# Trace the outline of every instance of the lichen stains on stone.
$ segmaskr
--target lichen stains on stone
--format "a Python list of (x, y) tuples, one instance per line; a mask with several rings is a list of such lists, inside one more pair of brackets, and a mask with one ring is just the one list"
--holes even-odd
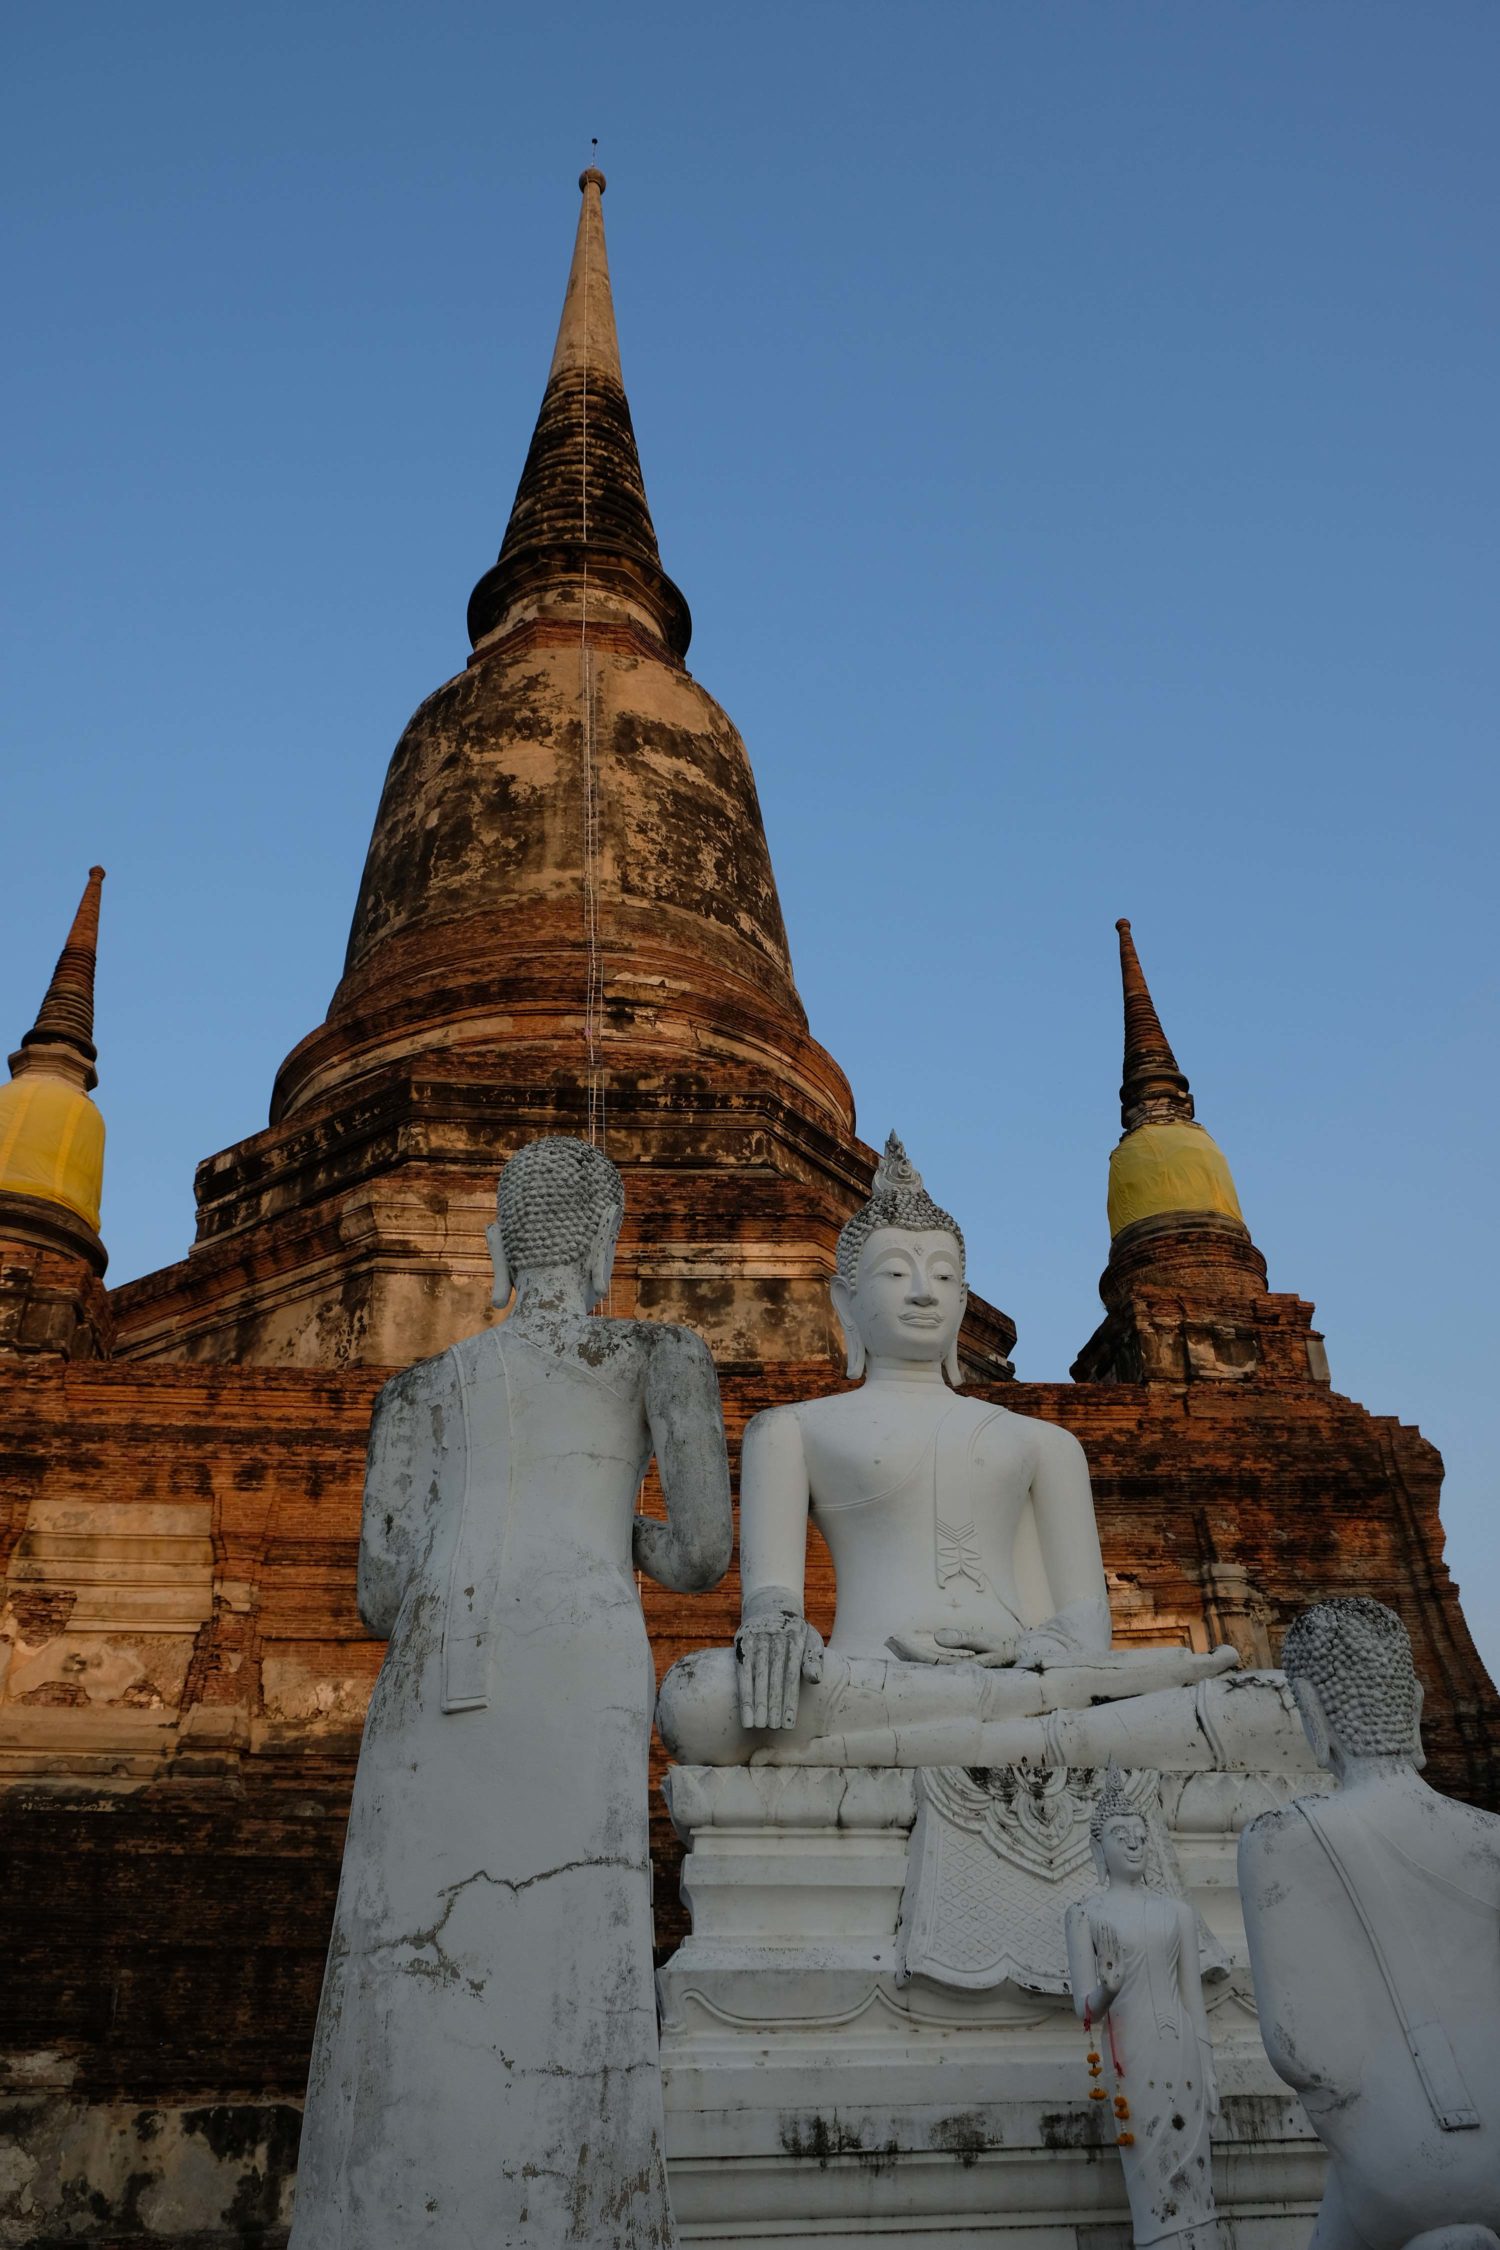
[(1081, 2109), (1068, 2109), (1061, 2111), (1044, 2113), (1040, 2120), (1041, 2145), (1049, 2151), (1081, 2151), (1090, 2157), (1096, 2156), (1104, 2145), (1103, 2121), (1096, 2121), (1092, 2114)]
[(784, 2117), (777, 2131), (781, 2146), (786, 2155), (816, 2162), (822, 2170), (835, 2160), (852, 2160), (861, 2167), (879, 2173), (894, 2163), (900, 2154), (900, 2145), (893, 2137), (877, 2147), (865, 2142), (859, 2125), (846, 2125), (836, 2112), (826, 2116), (820, 2113)]
[(970, 2109), (936, 2121), (930, 2129), (929, 2137), (932, 2147), (957, 2156), (965, 2169), (972, 2167), (981, 2155), (1003, 2145), (1003, 2135), (987, 2121), (985, 2112)]

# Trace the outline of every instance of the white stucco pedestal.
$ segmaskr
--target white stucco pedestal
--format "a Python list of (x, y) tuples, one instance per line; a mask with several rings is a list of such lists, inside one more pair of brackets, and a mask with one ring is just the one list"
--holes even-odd
[[(961, 1889), (948, 1893), (948, 1967), (933, 1975), (910, 1968), (912, 1897), (901, 1917), (923, 1785), (917, 1770), (676, 1766), (665, 1784), (673, 1818), (689, 1849), (682, 1876), (693, 1931), (659, 1974), (668, 2159), (675, 2212), (684, 2241), (749, 2244), (878, 2243), (882, 2250), (939, 2250), (991, 2240), (1006, 2250), (1128, 2250), (1131, 2233), (1110, 2108), (1088, 2101), (1087, 2044), (1064, 1990), (1029, 1990), (1009, 1971), (963, 1987), (989, 1939), (976, 1938)], [(1236, 1835), (1247, 1818), (1291, 1793), (1274, 1776), (1161, 1775), (1159, 1807), (1182, 1886), (1211, 1932), (1220, 1973), (1207, 1990), (1223, 2112), (1214, 2129), (1214, 2174), (1225, 2244), (1236, 2250), (1304, 2250), (1321, 2192), (1324, 2157), (1301, 2109), (1266, 2063), (1254, 2013), (1234, 1871)]]

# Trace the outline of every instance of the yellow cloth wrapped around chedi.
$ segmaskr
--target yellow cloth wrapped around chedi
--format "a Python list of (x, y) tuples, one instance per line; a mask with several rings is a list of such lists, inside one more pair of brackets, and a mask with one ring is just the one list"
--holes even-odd
[(1144, 1123), (1127, 1134), (1110, 1155), (1108, 1215), (1112, 1237), (1139, 1220), (1175, 1212), (1212, 1212), (1244, 1223), (1227, 1158), (1203, 1126), (1185, 1120)]
[(93, 994), (102, 868), (94, 866), (35, 1022), (10, 1060), (11, 1080), (0, 1088), (0, 1193), (51, 1201), (71, 1211), (97, 1232), (100, 1221), (105, 1126), (89, 1095), (97, 1080), (93, 1027)]

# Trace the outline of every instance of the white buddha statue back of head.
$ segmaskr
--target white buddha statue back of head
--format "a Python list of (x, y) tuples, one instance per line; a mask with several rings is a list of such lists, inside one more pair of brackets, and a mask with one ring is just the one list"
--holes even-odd
[(616, 1166), (593, 1145), (573, 1137), (555, 1136), (527, 1143), (504, 1165), (497, 1187), (497, 1216), (486, 1231), (495, 1273), (494, 1304), (503, 1310), (523, 1275), (581, 1271), (589, 1301), (596, 1304), (608, 1295), (615, 1248), (625, 1206), (624, 1182)]
[(1291, 1686), (1311, 1746), (1320, 1763), (1341, 1778), (1356, 1759), (1394, 1760), (1419, 1768), (1426, 1763), (1420, 1736), (1422, 1692), (1414, 1667), (1409, 1637), (1399, 1617), (1383, 1604), (1365, 1597), (1347, 1597), (1318, 1604), (1299, 1615), (1285, 1634), (1281, 1664)]

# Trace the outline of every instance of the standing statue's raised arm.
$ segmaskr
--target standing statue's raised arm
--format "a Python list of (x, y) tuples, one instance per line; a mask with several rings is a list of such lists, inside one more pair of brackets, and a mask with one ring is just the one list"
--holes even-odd
[(377, 1396), (368, 1444), (357, 1577), (357, 1599), (361, 1618), (371, 1633), (389, 1639), (414, 1568), (421, 1559), (429, 1531), (434, 1490), (443, 1456), (462, 1442), (457, 1384), (444, 1359), (404, 1371), (389, 1381)]
[(695, 1592), (714, 1587), (728, 1569), (733, 1543), (732, 1505), (718, 1382), (711, 1354), (698, 1335), (684, 1328), (664, 1326), (651, 1332), (645, 1408), (669, 1517), (666, 1523), (637, 1516), (633, 1526), (633, 1556), (637, 1568), (672, 1591)]

